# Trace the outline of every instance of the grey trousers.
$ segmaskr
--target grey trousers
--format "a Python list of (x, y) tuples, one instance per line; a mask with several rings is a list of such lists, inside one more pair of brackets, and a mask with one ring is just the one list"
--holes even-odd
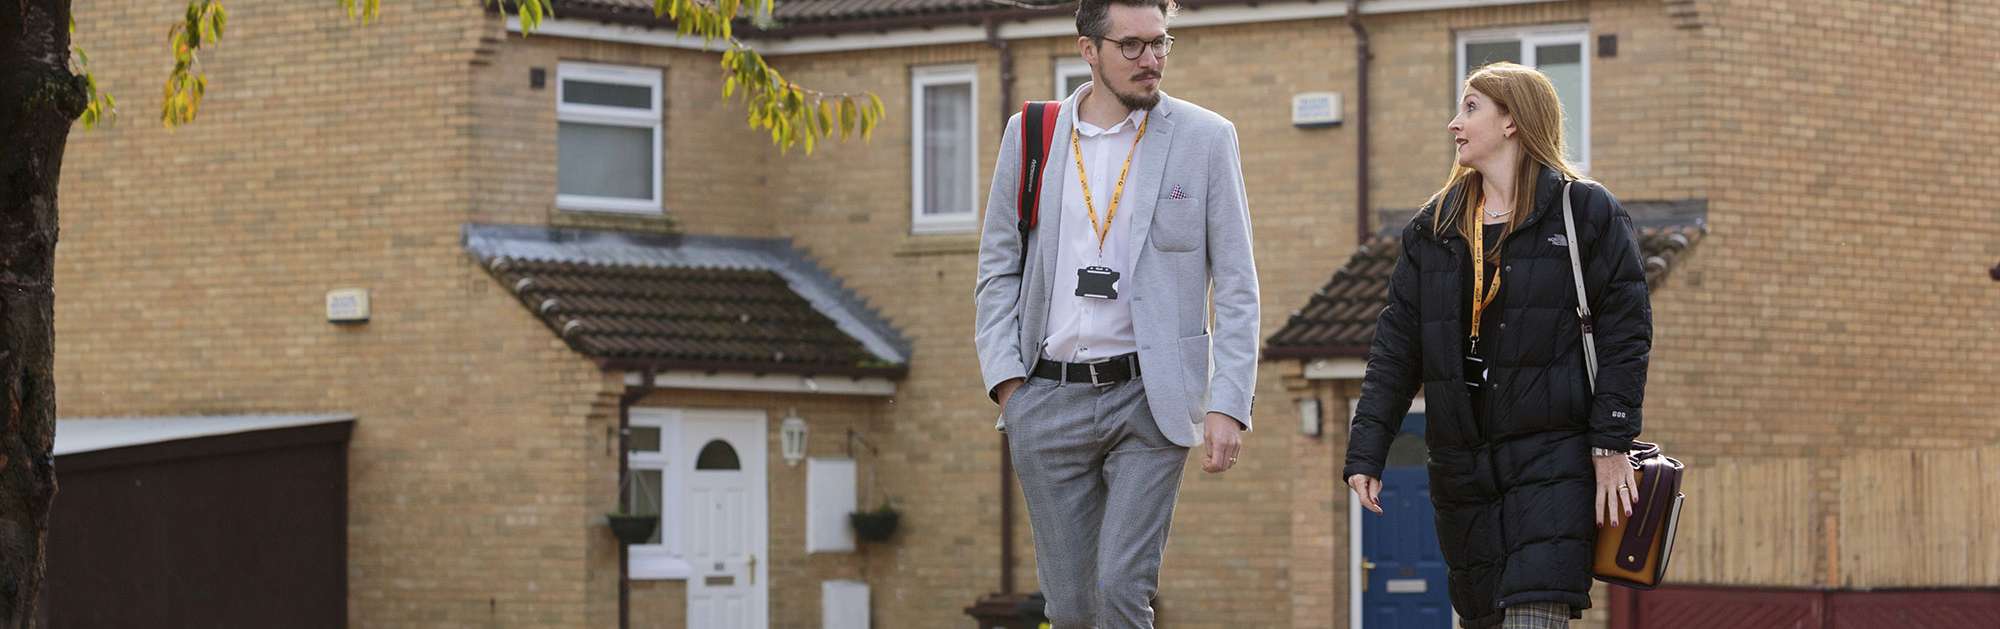
[(1110, 629), (1151, 628), (1160, 566), (1188, 449), (1174, 444), (1160, 432), (1147, 405), (1139, 378), (1101, 387), (1032, 378), (1009, 398), (1005, 410), (1013, 464), (1026, 501), (1035, 540), (1039, 582), (1047, 600), (1046, 613), (1055, 629)]

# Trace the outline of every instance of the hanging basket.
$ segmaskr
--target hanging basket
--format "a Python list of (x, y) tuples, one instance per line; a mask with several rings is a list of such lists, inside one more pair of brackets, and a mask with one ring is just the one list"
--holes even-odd
[(658, 514), (632, 514), (610, 513), (607, 517), (612, 532), (622, 543), (628, 545), (643, 544), (649, 541), (659, 524), (660, 518)]
[(850, 521), (859, 540), (864, 542), (877, 543), (886, 541), (893, 536), (899, 525), (900, 513), (887, 505), (877, 510), (868, 512), (855, 512), (850, 514)]

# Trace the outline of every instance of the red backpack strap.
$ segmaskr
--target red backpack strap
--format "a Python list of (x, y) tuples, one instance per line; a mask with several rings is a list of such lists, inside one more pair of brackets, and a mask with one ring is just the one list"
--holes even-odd
[(1021, 237), (1023, 266), (1024, 270), (1028, 246), (1028, 235), (1038, 224), (1039, 199), (1045, 160), (1048, 159), (1061, 106), (1061, 101), (1026, 101), (1022, 108), (1022, 165), (1017, 212), (1017, 223)]

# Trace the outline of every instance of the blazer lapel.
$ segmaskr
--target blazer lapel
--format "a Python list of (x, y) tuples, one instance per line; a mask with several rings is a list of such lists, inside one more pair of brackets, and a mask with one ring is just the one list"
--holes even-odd
[(1134, 166), (1135, 171), (1124, 201), (1131, 207), (1127, 246), (1128, 263), (1120, 272), (1129, 275), (1136, 267), (1140, 254), (1145, 247), (1162, 185), (1173, 135), (1174, 124), (1172, 118), (1174, 100), (1162, 92), (1160, 101), (1151, 113), (1147, 124), (1147, 131), (1138, 148), (1140, 154)]

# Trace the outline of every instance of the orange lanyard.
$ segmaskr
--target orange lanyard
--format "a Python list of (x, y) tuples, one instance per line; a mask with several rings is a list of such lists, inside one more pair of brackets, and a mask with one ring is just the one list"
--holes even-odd
[(1072, 146), (1083, 197), (1087, 212), (1098, 239), (1098, 248), (1101, 252), (1122, 197), (1122, 192), (1136, 149), (1145, 133), (1150, 119), (1150, 111), (1141, 122), (1141, 125), (1126, 158), (1110, 200), (1107, 213), (1101, 225), (1094, 207), (1094, 201), (1089, 187), (1080, 146), (1080, 135), (1073, 124), (1072, 133)]
[[(1484, 270), (1483, 217), (1475, 216), (1470, 241), (1470, 248), (1472, 260), (1472, 309), (1470, 338), (1472, 349), (1476, 353), (1480, 336), (1482, 315), (1487, 306), (1496, 298), (1502, 277), (1496, 272), (1491, 287), (1485, 291), (1483, 299), (1481, 298)], [(1483, 202), (1479, 207), (1483, 211)]]

